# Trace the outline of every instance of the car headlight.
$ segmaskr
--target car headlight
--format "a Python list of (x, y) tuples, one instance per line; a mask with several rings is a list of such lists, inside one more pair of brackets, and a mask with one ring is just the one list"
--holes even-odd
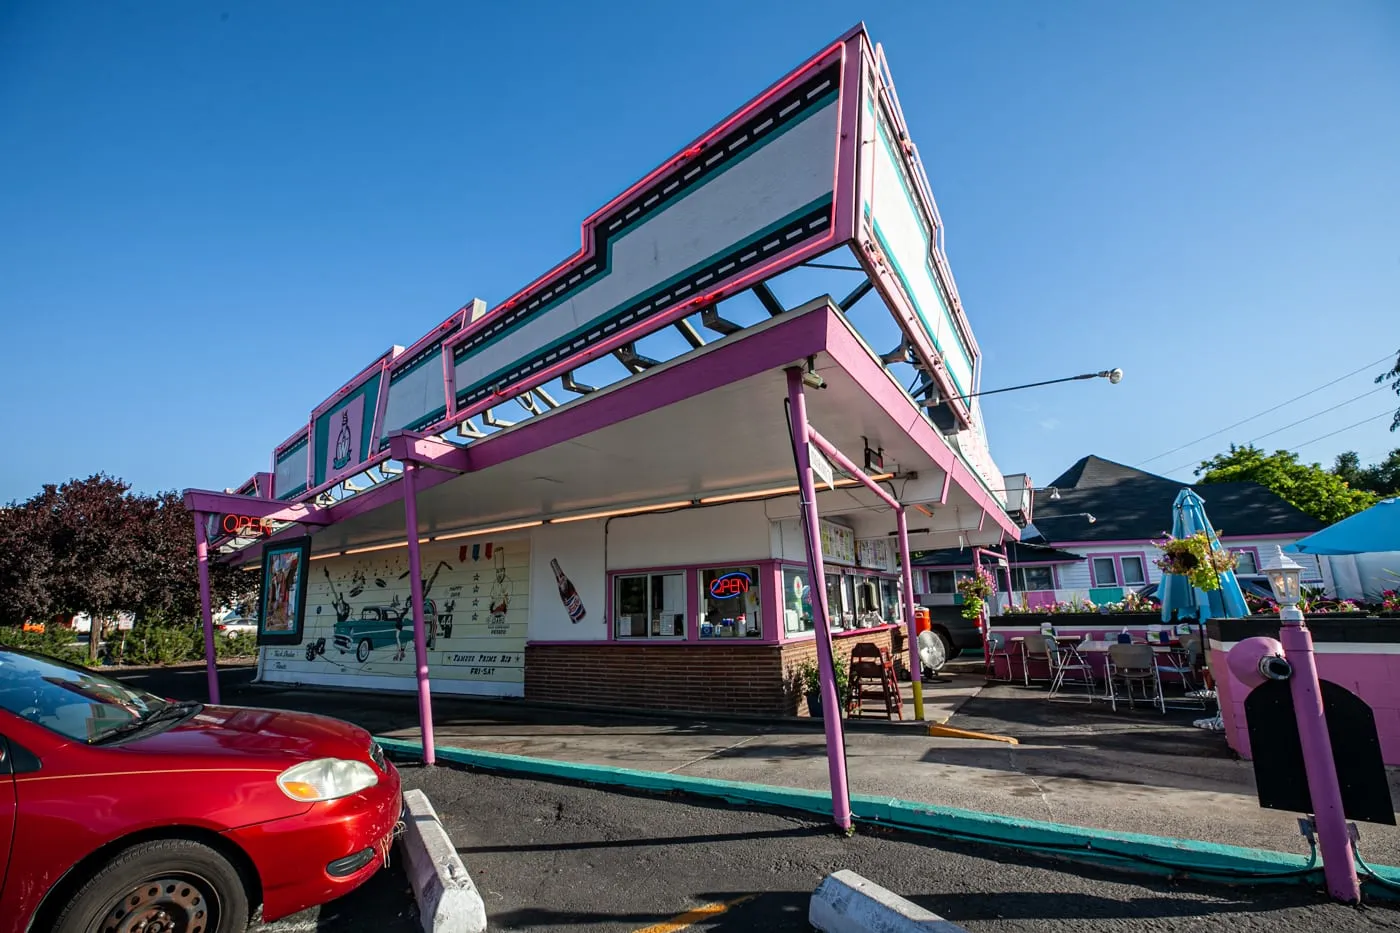
[(351, 795), (375, 786), (378, 782), (378, 777), (369, 765), (359, 761), (331, 758), (323, 758), (303, 762), (285, 770), (276, 779), (279, 787), (287, 796), (297, 801), (312, 802), (331, 800)]

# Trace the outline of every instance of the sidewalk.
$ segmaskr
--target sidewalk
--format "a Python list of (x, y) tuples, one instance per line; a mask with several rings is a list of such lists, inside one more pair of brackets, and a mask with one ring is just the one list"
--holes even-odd
[[(963, 677), (948, 685), (925, 685), (930, 711), (956, 707), (947, 725), (979, 732), (1016, 736), (1022, 744), (928, 737), (915, 726), (871, 729), (857, 722), (846, 731), (846, 753), (852, 791), (1030, 819), (1307, 854), (1293, 814), (1259, 809), (1254, 793), (1252, 764), (1232, 759), (1221, 735), (1191, 728), (1193, 713), (1119, 712), (1068, 703), (1047, 703), (1042, 692), (1003, 684), (970, 691)], [(824, 736), (809, 723), (685, 720), (529, 706), (522, 703), (438, 697), (434, 701), (437, 744), (575, 762), (821, 790), (828, 789)], [(378, 734), (416, 740), (419, 736), (415, 698), (411, 695), (275, 688), (240, 683), (230, 671), (225, 703), (299, 709), (349, 719)], [(1361, 854), (1371, 863), (1400, 864), (1400, 831), (1397, 827), (1361, 824)], [(202, 694), (202, 676), (185, 687), (195, 698)], [(1400, 801), (1400, 774), (1392, 773), (1392, 795)]]

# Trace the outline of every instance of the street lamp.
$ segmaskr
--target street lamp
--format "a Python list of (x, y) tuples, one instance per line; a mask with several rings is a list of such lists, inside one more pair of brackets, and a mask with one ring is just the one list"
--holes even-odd
[[(1120, 367), (1113, 369), (1042, 381), (1009, 387), (972, 393), (957, 397), (965, 401), (971, 398), (1072, 381), (1105, 378), (1112, 384), (1117, 385), (1123, 379), (1123, 371)], [(941, 399), (928, 399), (920, 402), (922, 407), (933, 407), (943, 403)]]
[[(1283, 553), (1281, 548), (1276, 546), (1261, 570), (1267, 577), (1276, 600), (1281, 608), (1281, 618), (1287, 621), (1299, 621), (1303, 618), (1296, 607), (1300, 599), (1300, 581), (1302, 568)], [(1290, 610), (1298, 615), (1296, 620), (1285, 614)]]

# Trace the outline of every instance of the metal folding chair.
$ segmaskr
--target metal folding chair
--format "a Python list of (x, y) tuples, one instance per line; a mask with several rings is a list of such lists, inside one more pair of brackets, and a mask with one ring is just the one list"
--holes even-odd
[(1085, 702), (1093, 702), (1097, 682), (1094, 669), (1074, 646), (1061, 646), (1054, 638), (1047, 638), (1051, 658), (1053, 675), (1049, 695), (1050, 699), (1059, 696), (1070, 675), (1075, 675), (1069, 683), (1082, 685), (1086, 690)]
[[(987, 679), (1003, 682), (1011, 682), (1013, 678), (1012, 654), (1009, 648), (1005, 635), (998, 632), (992, 632), (987, 635), (986, 650), (986, 673)], [(1006, 678), (996, 676), (996, 663), (998, 658), (1005, 658), (1007, 665)]]
[(1164, 715), (1166, 710), (1154, 649), (1150, 645), (1128, 644), (1115, 644), (1110, 646), (1107, 671), (1108, 683), (1108, 697), (1115, 712), (1118, 699), (1117, 684), (1121, 682), (1126, 690), (1126, 696), (1132, 709), (1136, 708), (1134, 686), (1141, 688), (1144, 699), (1149, 699)]

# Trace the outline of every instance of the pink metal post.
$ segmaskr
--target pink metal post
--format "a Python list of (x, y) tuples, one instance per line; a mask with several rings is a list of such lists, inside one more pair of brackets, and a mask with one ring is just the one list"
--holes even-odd
[(809, 433), (801, 368), (794, 367), (787, 370), (788, 395), (791, 406), (791, 429), (797, 460), (797, 470), (802, 503), (804, 532), (812, 593), (812, 609), (817, 652), (834, 821), (842, 831), (850, 831), (852, 824), (846, 768), (841, 703), (836, 686), (826, 593), (824, 567), (819, 530), (819, 520), (808, 448)]
[(902, 588), (906, 623), (909, 635), (909, 665), (916, 720), (924, 719), (924, 706), (921, 681), (922, 669), (917, 650), (917, 628), (914, 611), (912, 572), (905, 507), (816, 430), (807, 426), (808, 439), (844, 472), (858, 480), (896, 513), (903, 583)]
[(1280, 640), (1286, 657), (1293, 669), (1290, 685), (1323, 861), (1324, 873), (1329, 892), (1334, 898), (1347, 903), (1359, 903), (1360, 887), (1326, 720), (1311, 636), (1302, 614), (1296, 607), (1288, 606), (1280, 610), (1281, 621)]
[[(208, 516), (202, 512), (193, 512), (195, 530), (196, 558), (200, 596), (201, 612), (206, 655), (209, 702), (216, 705), (220, 703), (220, 697), (216, 658), (215, 638), (212, 620), (208, 557), (208, 544), (206, 524)], [(94, 626), (91, 638), (95, 636), (96, 626)]]
[(416, 504), (416, 479), (418, 464), (410, 460), (404, 463), (403, 488), (407, 540), (418, 698), (424, 764), (435, 765), (435, 752), (426, 639), (424, 602), (418, 534), (418, 524)]
[(916, 719), (922, 721), (924, 717), (924, 706), (922, 688), (922, 666), (918, 653), (917, 639), (918, 635), (915, 614), (911, 558), (906, 510), (902, 505), (896, 509), (896, 514), (902, 581), (902, 595), (909, 642), (909, 664)]

